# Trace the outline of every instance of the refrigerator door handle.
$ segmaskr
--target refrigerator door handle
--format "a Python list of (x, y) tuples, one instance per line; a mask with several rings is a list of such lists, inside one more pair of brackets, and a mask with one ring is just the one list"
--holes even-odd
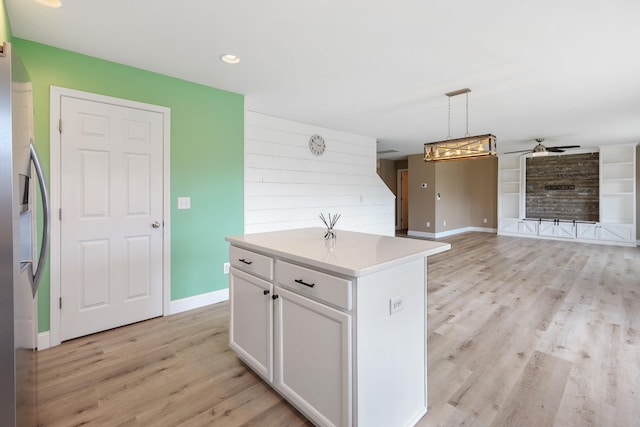
[(44, 268), (46, 253), (48, 248), (50, 235), (50, 226), (49, 222), (50, 210), (49, 200), (47, 192), (46, 184), (41, 166), (33, 141), (30, 141), (30, 157), (36, 172), (40, 188), (43, 210), (43, 222), (42, 241), (37, 266), (36, 271), (30, 277), (32, 291), (34, 298), (39, 286)]

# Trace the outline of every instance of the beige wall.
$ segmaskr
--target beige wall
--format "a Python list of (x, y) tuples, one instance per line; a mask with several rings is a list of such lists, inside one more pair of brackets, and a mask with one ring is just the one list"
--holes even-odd
[(640, 145), (637, 145), (636, 148), (636, 239), (640, 241), (640, 223), (638, 219), (640, 212), (640, 197), (638, 196), (638, 192), (640, 188)]
[[(428, 163), (424, 162), (422, 154), (418, 154), (409, 156), (407, 166), (409, 179), (408, 198), (409, 209), (408, 220), (408, 229), (415, 231), (435, 233), (435, 190), (436, 186), (435, 179), (435, 163)], [(423, 189), (420, 185), (422, 183), (427, 183), (427, 188)], [(430, 222), (430, 227), (426, 227), (426, 222)]]
[(435, 231), (440, 232), (464, 228), (469, 226), (469, 219), (470, 201), (468, 197), (467, 169), (469, 164), (475, 160), (463, 160), (461, 161), (451, 161), (435, 163), (436, 175), (436, 224)]
[[(478, 159), (468, 162), (468, 176), (469, 190), (468, 195), (470, 203), (469, 220), (470, 227), (484, 227), (497, 229), (497, 200), (498, 178), (498, 158), (486, 158), (484, 159)], [(483, 223), (486, 217), (487, 222)]]
[[(408, 157), (409, 181), (409, 230), (421, 232), (436, 233), (469, 227), (497, 228), (497, 158), (491, 158), (432, 163), (425, 163), (421, 154)], [(427, 183), (427, 189), (421, 188), (421, 183)], [(437, 193), (440, 193), (440, 200), (437, 200)], [(425, 224), (430, 221), (430, 228)], [(483, 223), (485, 217), (488, 223)]]
[(399, 160), (395, 161), (396, 169), (408, 169), (408, 159), (403, 159), (405, 160)]
[(380, 177), (390, 190), (391, 190), (395, 196), (397, 192), (397, 176), (396, 163), (394, 160), (380, 159), (377, 162), (377, 172)]

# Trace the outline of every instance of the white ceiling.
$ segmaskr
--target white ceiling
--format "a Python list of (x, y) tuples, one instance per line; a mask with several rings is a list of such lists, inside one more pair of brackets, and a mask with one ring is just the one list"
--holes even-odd
[[(541, 0), (530, 2), (507, 0), (393, 0), (185, 0), (63, 0), (62, 8), (48, 9), (32, 0), (5, 0), (14, 36), (145, 69), (245, 95), (245, 109), (377, 138), (379, 151), (394, 149), (399, 152), (381, 158), (393, 158), (421, 152), (423, 143), (447, 138), (447, 98), (443, 93), (467, 87), (473, 91), (469, 94), (469, 130), (471, 134), (495, 133), (499, 152), (532, 148), (536, 137), (546, 137), (546, 145), (579, 145), (583, 147), (640, 142), (640, 2), (636, 0)], [(465, 134), (465, 95), (452, 98), (451, 137), (456, 138)], [(221, 53), (236, 53), (243, 60), (233, 67), (218, 60)]]

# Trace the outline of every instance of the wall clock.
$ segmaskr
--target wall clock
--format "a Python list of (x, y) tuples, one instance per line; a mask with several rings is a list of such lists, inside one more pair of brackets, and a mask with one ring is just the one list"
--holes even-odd
[(326, 146), (325, 140), (324, 140), (322, 136), (315, 134), (317, 135), (312, 135), (309, 140), (309, 148), (312, 153), (317, 156), (319, 156), (323, 154), (325, 150)]

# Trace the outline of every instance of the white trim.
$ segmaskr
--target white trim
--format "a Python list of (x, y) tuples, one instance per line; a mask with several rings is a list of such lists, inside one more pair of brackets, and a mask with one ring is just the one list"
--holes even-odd
[(61, 135), (58, 129), (58, 125), (61, 114), (61, 97), (65, 96), (131, 108), (141, 109), (159, 113), (163, 115), (163, 236), (163, 316), (170, 313), (171, 278), (170, 271), (170, 228), (171, 224), (170, 217), (171, 206), (170, 193), (170, 156), (171, 140), (170, 135), (171, 111), (169, 107), (160, 106), (80, 91), (61, 87), (50, 86), (50, 174), (49, 181), (52, 217), (51, 226), (50, 267), (50, 315), (49, 346), (58, 346), (61, 342), (61, 324), (59, 302), (61, 291), (60, 251), (61, 235), (60, 221), (56, 219), (61, 202), (60, 197), (61, 190), (60, 175), (60, 149)]
[(47, 349), (51, 347), (50, 335), (50, 331), (46, 331), (37, 334), (37, 350), (39, 351)]
[(493, 228), (475, 227), (466, 227), (464, 228), (450, 230), (438, 233), (433, 233), (418, 231), (408, 230), (407, 235), (410, 236), (421, 237), (435, 239), (449, 236), (473, 231), (478, 232), (497, 233), (497, 229)]
[(419, 231), (408, 230), (407, 232), (407, 236), (410, 236), (428, 238), (435, 239), (436, 237), (436, 233), (425, 232)]
[(170, 309), (168, 314), (175, 314), (217, 303), (227, 301), (229, 300), (229, 288), (224, 289), (207, 293), (172, 301), (170, 303)]

